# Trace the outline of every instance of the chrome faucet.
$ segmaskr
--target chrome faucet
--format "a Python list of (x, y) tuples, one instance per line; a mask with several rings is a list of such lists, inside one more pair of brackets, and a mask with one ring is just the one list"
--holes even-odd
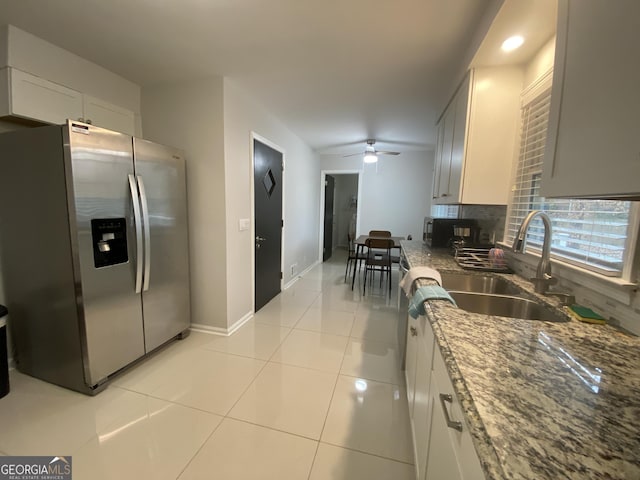
[(536, 277), (529, 280), (533, 283), (535, 292), (545, 294), (549, 286), (557, 283), (557, 279), (553, 278), (551, 274), (550, 249), (551, 248), (552, 228), (551, 221), (547, 214), (539, 210), (534, 210), (528, 214), (522, 223), (515, 237), (512, 248), (514, 253), (523, 253), (526, 245), (526, 234), (532, 220), (536, 217), (540, 217), (544, 226), (544, 238), (541, 258), (537, 268)]

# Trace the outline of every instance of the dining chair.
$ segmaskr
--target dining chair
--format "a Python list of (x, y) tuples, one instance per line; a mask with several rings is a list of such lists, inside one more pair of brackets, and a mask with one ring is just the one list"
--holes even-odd
[(390, 231), (378, 230), (370, 230), (369, 233), (369, 237), (373, 237), (388, 238), (392, 236)]
[(364, 242), (367, 249), (365, 263), (365, 267), (363, 287), (363, 296), (366, 292), (367, 277), (371, 276), (371, 282), (376, 271), (380, 272), (380, 284), (382, 287), (382, 277), (386, 272), (389, 291), (391, 293), (391, 249), (394, 245), (394, 240), (387, 238), (369, 238)]
[[(390, 231), (378, 230), (370, 230), (369, 232), (369, 236), (372, 237), (388, 238), (392, 236)], [(399, 264), (400, 260), (400, 259), (399, 255), (392, 255), (391, 258), (392, 263)]]
[[(390, 231), (380, 230), (370, 230), (368, 236), (370, 237), (385, 238), (389, 238), (391, 237), (391, 233)], [(378, 253), (384, 253), (380, 251), (379, 251)]]
[(366, 260), (366, 254), (358, 249), (354, 242), (354, 238), (351, 234), (347, 234), (348, 240), (348, 255), (345, 273), (345, 282), (346, 282), (352, 267), (353, 269), (360, 268), (362, 261)]

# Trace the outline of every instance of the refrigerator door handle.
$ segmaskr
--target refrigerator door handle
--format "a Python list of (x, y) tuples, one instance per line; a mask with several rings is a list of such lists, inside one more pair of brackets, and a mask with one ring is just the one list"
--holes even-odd
[(130, 174), (128, 176), (132, 202), (134, 214), (134, 221), (136, 233), (136, 273), (135, 292), (139, 294), (142, 290), (142, 273), (143, 269), (142, 262), (143, 262), (142, 227), (140, 208), (138, 192), (134, 175)]
[(137, 176), (137, 181), (140, 194), (143, 218), (144, 236), (144, 248), (145, 256), (144, 254), (145, 261), (143, 281), (143, 291), (149, 290), (150, 272), (150, 227), (149, 223), (150, 219), (147, 198), (143, 180), (141, 176)]

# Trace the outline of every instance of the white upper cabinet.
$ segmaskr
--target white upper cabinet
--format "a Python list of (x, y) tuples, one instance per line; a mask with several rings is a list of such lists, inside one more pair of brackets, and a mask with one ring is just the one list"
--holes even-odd
[[(466, 193), (467, 200), (469, 200), (469, 192), (463, 192), (462, 188), (471, 184), (476, 184), (472, 181), (463, 182), (465, 163), (465, 147), (468, 131), (468, 117), (469, 97), (473, 94), (469, 87), (471, 79), (474, 76), (472, 72), (462, 84), (456, 99), (452, 123), (453, 127), (453, 131), (451, 139), (451, 157), (449, 165), (449, 179), (448, 188), (446, 193), (447, 199), (454, 203), (462, 203)], [(471, 156), (466, 166), (470, 167), (474, 160)], [(470, 200), (465, 203), (473, 203)]]
[(2, 86), (3, 108), (1, 113), (4, 117), (11, 115), (26, 119), (35, 120), (55, 124), (65, 123), (68, 118), (76, 119), (82, 117), (83, 109), (83, 97), (81, 93), (33, 75), (11, 68), (4, 68), (2, 72)]
[(520, 102), (523, 77), (522, 69), (517, 67), (494, 67), (472, 69), (458, 89), (438, 123), (438, 140), (436, 148), (436, 172), (434, 178), (434, 204), (483, 204), (506, 205), (508, 201), (511, 170), (518, 131)]
[(559, 5), (556, 51), (547, 144), (545, 154), (541, 193), (547, 197), (613, 198), (640, 196), (640, 64), (638, 60), (638, 41), (640, 29), (640, 2), (636, 0), (617, 0), (613, 2), (598, 0), (560, 0)]
[(128, 134), (133, 136), (135, 132), (135, 123), (134, 112), (117, 106), (88, 95), (83, 95), (84, 116), (84, 120), (88, 123), (112, 130)]
[(57, 124), (63, 124), (69, 119), (81, 121), (131, 135), (135, 134), (135, 125), (134, 112), (36, 76), (13, 68), (5, 68), (0, 71), (0, 116), (9, 116), (46, 123)]

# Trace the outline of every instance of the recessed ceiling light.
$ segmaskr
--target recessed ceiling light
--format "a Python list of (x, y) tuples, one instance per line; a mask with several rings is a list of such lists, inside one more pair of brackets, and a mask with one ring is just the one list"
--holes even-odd
[(502, 44), (501, 49), (506, 52), (512, 51), (520, 47), (524, 42), (524, 37), (517, 35), (507, 38)]

